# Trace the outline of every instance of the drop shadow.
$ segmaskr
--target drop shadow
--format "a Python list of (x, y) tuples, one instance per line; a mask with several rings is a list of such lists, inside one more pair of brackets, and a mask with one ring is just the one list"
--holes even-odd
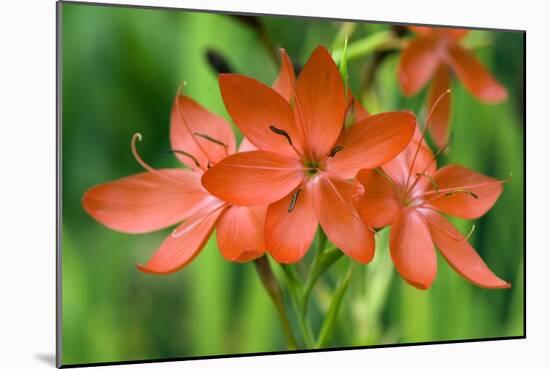
[(56, 367), (56, 359), (55, 354), (47, 353), (36, 353), (34, 356), (36, 359), (52, 367)]

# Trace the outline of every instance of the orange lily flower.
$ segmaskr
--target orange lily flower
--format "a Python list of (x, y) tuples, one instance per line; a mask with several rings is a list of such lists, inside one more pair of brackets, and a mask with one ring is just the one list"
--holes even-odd
[[(428, 96), (428, 110), (432, 107), (439, 96), (450, 88), (450, 72), (454, 73), (472, 95), (481, 101), (488, 103), (497, 103), (507, 99), (507, 90), (493, 78), (489, 71), (482, 65), (473, 53), (460, 45), (460, 41), (470, 32), (464, 29), (414, 26), (409, 28), (417, 35), (409, 43), (401, 55), (398, 74), (401, 88), (405, 95), (410, 96), (415, 94), (432, 79), (432, 81)], [(438, 147), (442, 147), (447, 140), (449, 132), (449, 123), (451, 107), (451, 100), (447, 99), (444, 104), (432, 118), (433, 122), (430, 128), (431, 136)]]
[(494, 204), (502, 192), (502, 182), (478, 173), (459, 165), (450, 164), (437, 170), (435, 157), (423, 140), (423, 136), (418, 131), (407, 148), (393, 160), (376, 169), (365, 169), (358, 172), (357, 178), (364, 188), (357, 203), (359, 213), (364, 222), (371, 227), (380, 228), (391, 225), (390, 238), (390, 253), (397, 270), (408, 283), (420, 289), (428, 289), (436, 277), (437, 261), (434, 243), (449, 264), (462, 276), (475, 285), (486, 288), (509, 288), (510, 284), (497, 277), (488, 267), (468, 242), (469, 236), (463, 237), (441, 213), (466, 219), (475, 219), (486, 213)]
[[(177, 271), (189, 263), (199, 254), (215, 228), (220, 253), (229, 261), (246, 262), (261, 256), (266, 252), (263, 234), (266, 207), (256, 206), (250, 207), (231, 204), (217, 198), (206, 191), (200, 181), (202, 174), (214, 163), (235, 152), (235, 137), (231, 127), (224, 119), (210, 112), (191, 99), (178, 93), (172, 111), (170, 133), (172, 151), (180, 161), (192, 169), (153, 169), (140, 158), (135, 146), (137, 140), (141, 140), (139, 133), (132, 138), (132, 149), (137, 161), (148, 171), (93, 187), (83, 195), (83, 208), (96, 220), (112, 230), (128, 233), (148, 233), (182, 222), (165, 240), (147, 263), (138, 267), (141, 271), (156, 274), (167, 274)], [(245, 138), (241, 144), (239, 151), (255, 150)]]
[(259, 151), (234, 154), (221, 161), (202, 176), (202, 183), (214, 195), (229, 202), (247, 206), (268, 205), (264, 235), (268, 252), (280, 263), (291, 263), (299, 261), (309, 249), (319, 223), (330, 241), (346, 254), (363, 263), (368, 263), (374, 255), (373, 231), (361, 221), (353, 202), (358, 185), (350, 181), (361, 167), (374, 168), (390, 160), (405, 148), (413, 135), (415, 124), (415, 116), (405, 112), (392, 112), (370, 116), (356, 104), (355, 116), (362, 121), (344, 129), (344, 122), (351, 100), (346, 98), (345, 87), (337, 67), (326, 49), (321, 46), (313, 52), (296, 81), (289, 60), (288, 74), (282, 83), (285, 93), (280, 93), (249, 77), (233, 74), (220, 75), (220, 87), (225, 105), (234, 122)]

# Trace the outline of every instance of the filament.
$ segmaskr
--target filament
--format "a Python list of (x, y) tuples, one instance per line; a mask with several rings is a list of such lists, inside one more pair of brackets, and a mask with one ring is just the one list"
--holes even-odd
[(411, 187), (411, 189), (413, 189), (419, 178), (422, 177), (428, 178), (431, 182), (435, 192), (438, 193), (439, 193), (439, 191), (437, 183), (433, 177), (429, 175), (424, 172), (420, 173), (418, 173), (416, 174), (417, 178)]
[[(418, 175), (421, 173), (425, 173), (426, 171), (429, 167), (437, 158), (437, 157), (449, 147), (453, 137), (453, 133), (451, 131), (450, 137), (444, 145), (440, 148), (421, 172), (416, 174), (418, 176), (417, 177), (411, 185), (410, 188), (410, 192), (412, 192), (419, 181)], [(436, 189), (436, 193), (438, 192)]]
[(172, 231), (171, 237), (176, 238), (182, 237), (183, 236), (187, 233), (192, 230), (195, 225), (199, 223), (204, 221), (205, 218), (209, 216), (223, 207), (228, 206), (228, 205), (224, 203), (219, 206), (218, 206), (211, 211), (207, 213), (203, 216), (193, 220), (192, 220), (189, 225), (189, 220), (185, 221), (183, 224), (185, 225), (184, 229), (182, 229), (178, 231), (178, 227)]
[(437, 231), (442, 233), (454, 240), (460, 242), (468, 241), (474, 232), (476, 228), (476, 224), (473, 224), (470, 230), (467, 234), (466, 236), (463, 236), (459, 238), (442, 228), (437, 224), (433, 222), (427, 217), (421, 214), (422, 217), (435, 228), (437, 229)]
[(191, 130), (187, 122), (181, 109), (178, 97), (183, 94), (181, 93), (183, 89), (187, 84), (187, 82), (183, 81), (178, 87), (176, 96), (175, 101), (177, 113), (178, 115), (181, 119), (186, 129), (193, 139), (195, 143), (199, 148), (202, 152), (206, 158), (211, 159), (207, 152), (196, 138), (194, 134)]
[[(456, 189), (447, 189), (442, 192), (432, 191), (427, 191), (419, 195), (412, 198), (411, 201), (412, 202), (424, 196), (424, 201), (422, 201), (415, 206), (419, 207), (429, 202), (445, 197), (451, 196), (458, 193), (464, 193), (469, 195), (478, 200), (479, 196), (471, 190), (460, 188)], [(436, 195), (430, 198), (426, 198), (426, 195), (430, 195), (435, 194)], [(484, 185), (480, 184), (478, 185)]]

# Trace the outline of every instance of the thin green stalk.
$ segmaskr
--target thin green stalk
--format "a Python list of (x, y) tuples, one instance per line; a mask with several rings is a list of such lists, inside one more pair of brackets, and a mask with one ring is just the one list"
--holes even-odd
[(283, 295), (281, 289), (265, 255), (254, 261), (257, 272), (264, 287), (268, 293), (276, 307), (283, 329), (287, 342), (288, 348), (293, 350), (297, 348), (296, 340), (293, 334), (291, 326), (287, 316), (284, 304)]
[(340, 28), (332, 44), (334, 48), (335, 47), (339, 47), (345, 43), (347, 39), (349, 39), (352, 35), (357, 27), (357, 23), (353, 22), (344, 22)]
[(367, 55), (380, 48), (392, 46), (395, 39), (391, 31), (380, 31), (362, 39), (348, 44), (346, 48), (342, 47), (334, 50), (332, 54), (334, 61), (339, 64), (344, 55), (344, 49), (346, 55), (347, 61), (349, 61), (359, 57)]
[(341, 303), (349, 285), (353, 272), (355, 268), (356, 264), (353, 264), (348, 270), (340, 282), (336, 290), (332, 301), (324, 321), (315, 347), (320, 348), (327, 344), (331, 336), (341, 304)]
[(320, 255), (316, 255), (311, 268), (308, 279), (305, 286), (302, 298), (302, 308), (301, 313), (305, 316), (307, 315), (307, 311), (309, 300), (310, 295), (313, 288), (315, 284), (324, 271), (325, 271), (333, 264), (341, 258), (343, 254), (339, 249), (334, 248), (324, 252)]

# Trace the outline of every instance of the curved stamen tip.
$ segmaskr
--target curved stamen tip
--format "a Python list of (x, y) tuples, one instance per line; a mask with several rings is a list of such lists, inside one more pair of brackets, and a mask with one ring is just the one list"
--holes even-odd
[(342, 146), (336, 146), (330, 151), (329, 155), (330, 157), (334, 157), (339, 151), (343, 150), (344, 147)]
[(137, 139), (138, 141), (142, 141), (142, 134), (138, 132), (136, 132), (132, 137), (132, 139), (133, 141)]
[(449, 233), (446, 234), (452, 239), (456, 241), (461, 242), (468, 241), (474, 232), (476, 228), (476, 226), (477, 225), (473, 224), (469, 232), (465, 236), (458, 238), (460, 237), (455, 237), (455, 236)]
[(182, 90), (187, 86), (187, 82), (188, 81), (184, 80), (178, 85), (176, 96), (176, 97), (182, 95)]
[(182, 155), (187, 157), (193, 161), (196, 167), (201, 168), (199, 161), (196, 158), (196, 157), (189, 153), (185, 151), (177, 149), (172, 149), (174, 150), (168, 150), (169, 153), (178, 154)]
[(272, 125), (269, 126), (269, 127), (271, 131), (275, 133), (276, 134), (284, 136), (287, 140), (288, 142), (291, 146), (293, 145), (292, 140), (289, 134), (285, 130), (281, 129), (278, 128)]
[(464, 239), (465, 241), (469, 239), (475, 230), (476, 229), (476, 225), (474, 224), (473, 223), (472, 227), (468, 233), (465, 237)]
[(435, 192), (438, 193), (439, 193), (439, 189), (437, 183), (433, 177), (429, 175), (424, 172), (420, 173), (416, 173), (416, 176), (419, 177), (423, 177), (428, 178), (431, 182)]

